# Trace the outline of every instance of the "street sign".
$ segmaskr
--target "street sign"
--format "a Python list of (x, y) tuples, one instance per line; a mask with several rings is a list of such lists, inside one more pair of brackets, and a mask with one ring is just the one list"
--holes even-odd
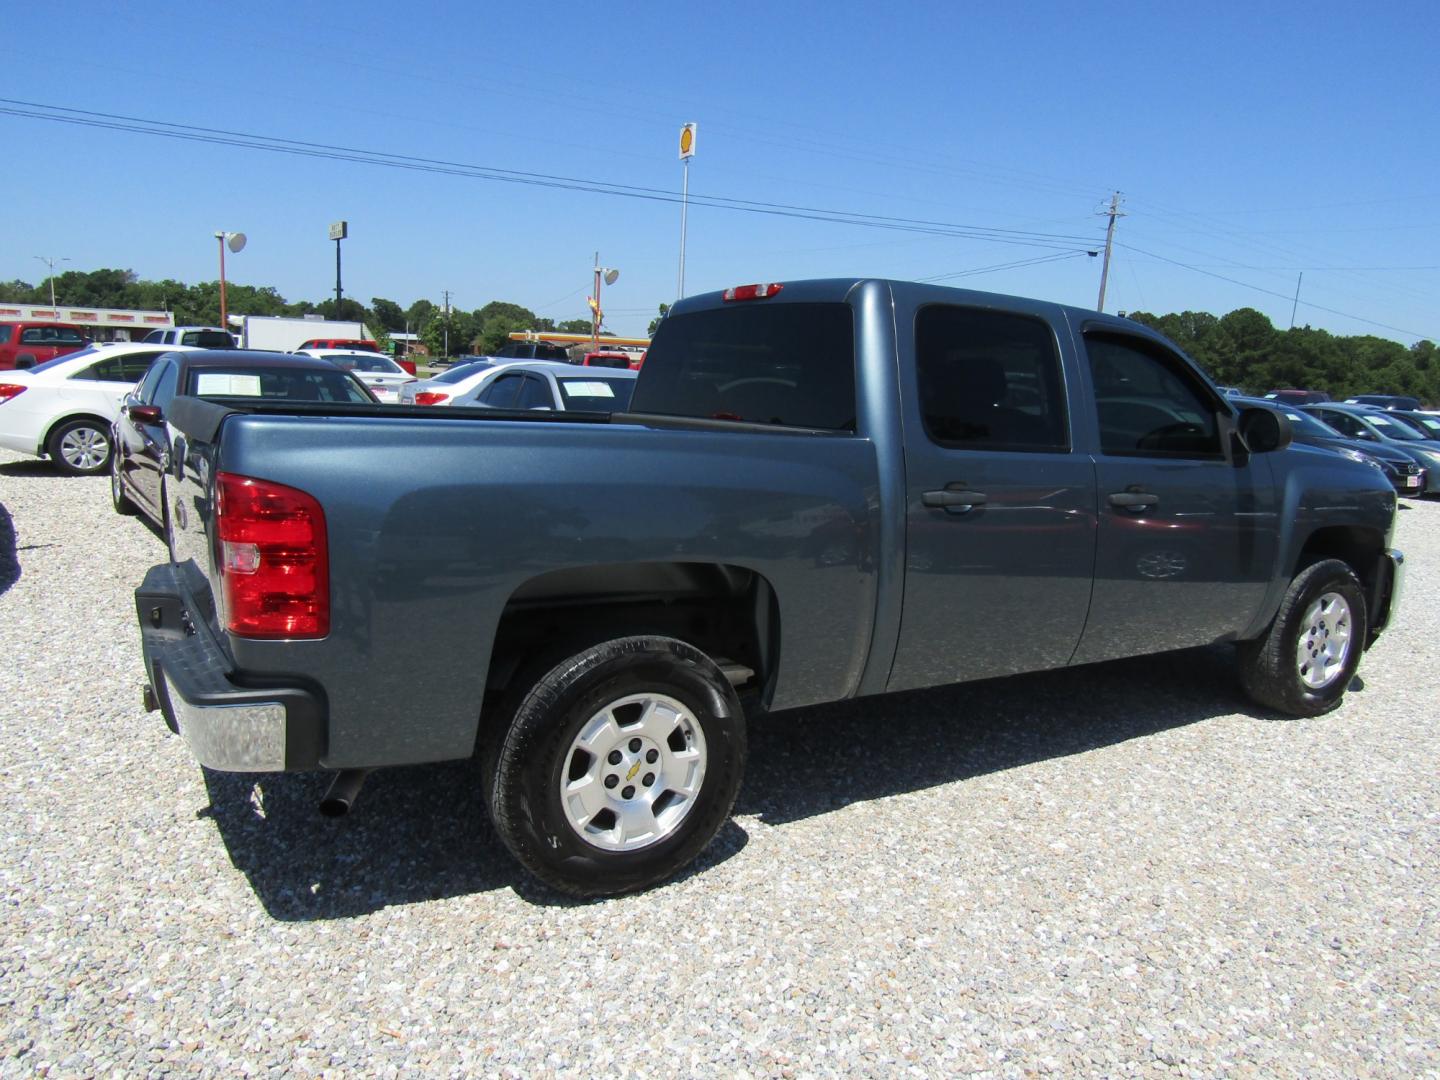
[(684, 160), (694, 156), (698, 124), (692, 122), (684, 125), (681, 130), (679, 144), (679, 159)]
[(348, 222), (342, 220), (337, 222), (332, 223), (329, 227), (329, 239), (334, 240), (341, 240), (348, 237)]

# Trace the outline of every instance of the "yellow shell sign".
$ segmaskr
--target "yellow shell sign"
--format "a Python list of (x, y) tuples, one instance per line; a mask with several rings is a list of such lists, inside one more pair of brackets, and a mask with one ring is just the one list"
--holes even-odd
[(695, 146), (697, 123), (688, 123), (683, 126), (680, 134), (679, 151), (679, 159), (684, 160), (693, 156), (695, 152)]

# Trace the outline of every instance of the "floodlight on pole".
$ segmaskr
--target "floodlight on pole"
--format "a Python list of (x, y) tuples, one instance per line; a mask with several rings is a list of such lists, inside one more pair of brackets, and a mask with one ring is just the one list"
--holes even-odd
[(48, 277), (50, 296), (50, 304), (52, 309), (56, 307), (56, 302), (54, 284), (54, 266), (56, 262), (72, 261), (67, 257), (40, 256), (33, 256), (47, 265), (49, 272)]
[(594, 294), (590, 301), (592, 309), (592, 347), (598, 350), (598, 337), (603, 315), (600, 302), (602, 281), (607, 285), (613, 285), (620, 273), (618, 269), (600, 267), (598, 260), (598, 251), (595, 255), (594, 278)]
[(220, 326), (228, 331), (228, 321), (225, 269), (225, 250), (227, 245), (234, 254), (244, 249), (247, 239), (244, 233), (237, 232), (215, 231), (214, 236), (217, 240), (219, 248)]

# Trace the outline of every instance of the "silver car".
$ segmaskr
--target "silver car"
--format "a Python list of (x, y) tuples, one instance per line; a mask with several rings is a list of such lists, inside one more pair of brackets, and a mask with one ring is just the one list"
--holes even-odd
[(330, 361), (342, 369), (350, 372), (364, 383), (381, 402), (395, 403), (400, 401), (400, 391), (402, 387), (417, 380), (393, 360), (382, 354), (370, 351), (341, 349), (300, 349), (296, 354), (313, 356)]
[(402, 387), (401, 401), (408, 404), (483, 407), (515, 410), (616, 412), (628, 409), (637, 372), (628, 370), (587, 368), (565, 363), (541, 361), (523, 361), (490, 365), (475, 364), (455, 369), (438, 378)]

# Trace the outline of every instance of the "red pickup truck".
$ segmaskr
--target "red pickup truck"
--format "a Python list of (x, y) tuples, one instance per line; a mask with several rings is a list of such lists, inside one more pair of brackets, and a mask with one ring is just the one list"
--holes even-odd
[(27, 369), (44, 362), (79, 350), (91, 344), (83, 330), (75, 326), (53, 322), (0, 322), (0, 369)]

